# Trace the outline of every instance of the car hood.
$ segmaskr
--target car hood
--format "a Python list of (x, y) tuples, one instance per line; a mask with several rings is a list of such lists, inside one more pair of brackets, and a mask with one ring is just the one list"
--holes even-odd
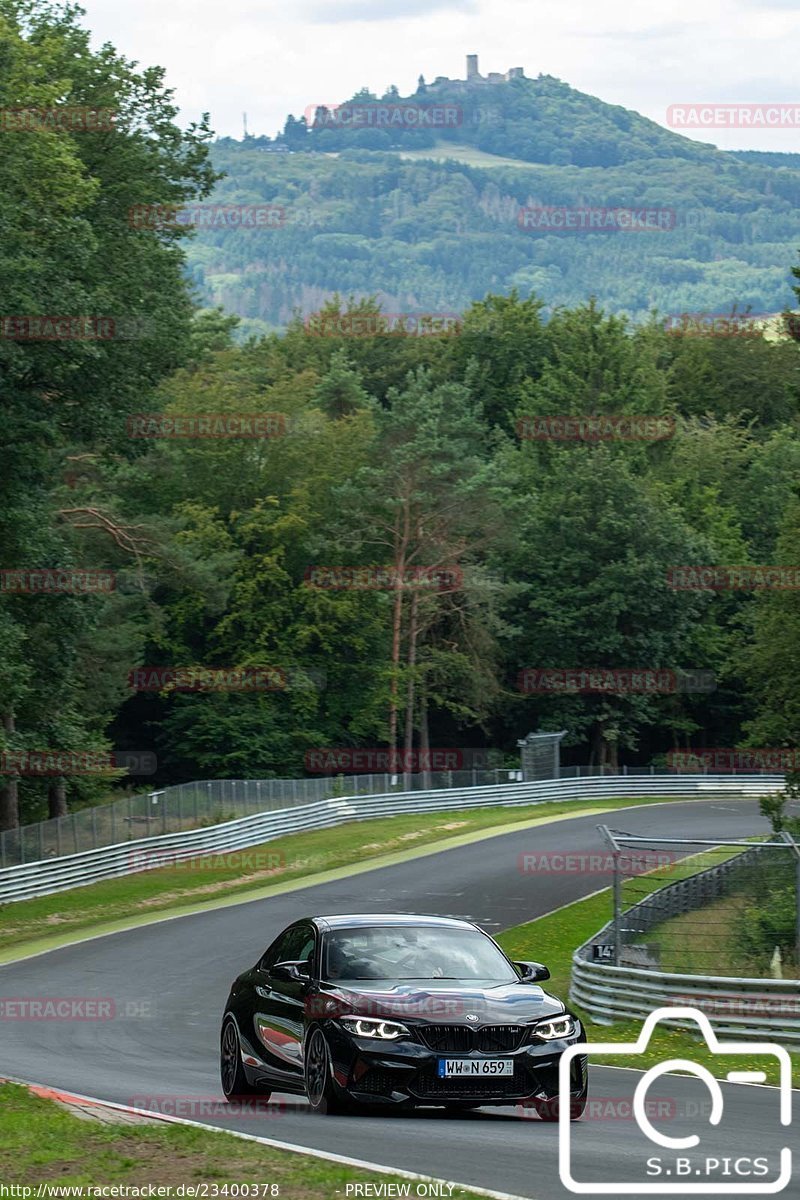
[(309, 1000), (310, 1015), (333, 1017), (353, 1013), (368, 1016), (411, 1020), (419, 1019), (435, 1023), (478, 1025), (498, 1023), (523, 1024), (565, 1012), (564, 1004), (537, 985), (518, 983), (478, 986), (454, 982), (422, 986), (416, 983), (386, 983), (381, 981), (380, 985), (355, 988), (324, 985)]

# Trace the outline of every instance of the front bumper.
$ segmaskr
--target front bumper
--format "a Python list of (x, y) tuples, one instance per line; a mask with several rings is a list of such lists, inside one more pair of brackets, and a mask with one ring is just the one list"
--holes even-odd
[[(339, 1088), (357, 1102), (398, 1105), (419, 1104), (511, 1105), (557, 1097), (559, 1089), (558, 1070), (560, 1056), (569, 1046), (585, 1040), (582, 1031), (570, 1038), (544, 1044), (540, 1042), (527, 1044), (512, 1052), (487, 1054), (477, 1051), (458, 1053), (435, 1051), (413, 1039), (404, 1039), (388, 1044), (350, 1034), (335, 1022), (328, 1022), (325, 1031), (331, 1053), (334, 1078)], [(444, 1057), (470, 1059), (513, 1059), (515, 1074), (507, 1076), (473, 1076), (442, 1078), (438, 1076), (438, 1061)], [(585, 1095), (587, 1066), (585, 1057), (577, 1056), (573, 1061), (571, 1095)]]

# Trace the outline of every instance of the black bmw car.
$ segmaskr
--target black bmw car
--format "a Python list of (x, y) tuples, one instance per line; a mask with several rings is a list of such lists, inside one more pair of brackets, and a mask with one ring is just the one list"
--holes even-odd
[[(470, 1107), (527, 1104), (546, 1120), (557, 1120), (558, 1061), (566, 1047), (585, 1040), (581, 1022), (538, 984), (550, 976), (546, 967), (536, 963), (510, 961), (490, 936), (468, 921), (434, 916), (384, 914), (311, 917), (295, 921), (271, 944), (256, 964), (233, 981), (221, 1029), (221, 1081), (227, 1099), (278, 1092), (305, 1095), (315, 1111), (333, 1113), (369, 1105)], [(576, 1120), (585, 1108), (588, 1090), (586, 1057), (577, 1055), (572, 1064), (570, 1114)]]

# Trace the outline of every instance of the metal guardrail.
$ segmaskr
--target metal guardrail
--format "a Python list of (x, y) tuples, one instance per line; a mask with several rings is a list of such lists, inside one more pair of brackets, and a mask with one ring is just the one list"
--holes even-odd
[(474, 787), (334, 798), (257, 814), (206, 828), (120, 842), (112, 846), (0, 869), (0, 904), (44, 895), (202, 855), (248, 848), (289, 834), (372, 817), (466, 809), (489, 806), (508, 807), (531, 805), (554, 800), (571, 801), (645, 796), (706, 799), (757, 796), (783, 788), (783, 776), (735, 777), (679, 776), (673, 775), (630, 777), (599, 777), (576, 780), (555, 780)]
[[(614, 937), (614, 920), (610, 922), (573, 953), (570, 999), (602, 1024), (620, 1020), (643, 1019), (659, 1006), (690, 1006), (700, 1009), (710, 1018), (717, 1033), (741, 1039), (771, 1037), (782, 1043), (800, 1044), (800, 981), (663, 972), (649, 968), (593, 962), (594, 946), (610, 943)], [(629, 943), (663, 920), (695, 910), (727, 893), (737, 873), (757, 864), (763, 848), (755, 848), (659, 889), (625, 911), (622, 940)], [(697, 1029), (690, 1021), (664, 1022), (678, 1028)]]
[[(668, 974), (636, 968), (608, 966), (584, 960), (574, 954), (570, 1000), (579, 1005), (601, 1024), (613, 1021), (643, 1019), (656, 1008), (664, 1006), (692, 1006), (706, 1013), (717, 1033), (739, 1039), (756, 1038), (800, 1045), (800, 981), (756, 978), (714, 977), (684, 974)], [(680, 1028), (697, 1029), (690, 1021), (664, 1022)]]
[[(0, 832), (0, 869), (53, 857), (61, 857), (137, 839), (219, 824), (236, 818), (342, 796), (379, 795), (397, 792), (483, 786), (570, 778), (613, 777), (605, 768), (587, 766), (558, 767), (558, 744), (562, 733), (530, 735), (524, 742), (522, 769), (491, 767), (421, 772), (322, 776), (313, 778), (217, 779), (182, 783), (135, 795)], [(656, 767), (636, 768), (622, 767), (622, 777), (653, 777)], [(750, 771), (743, 778), (755, 778)]]
[(524, 778), (517, 770), (480, 768), (460, 771), (442, 771), (413, 774), (363, 774), (352, 776), (322, 776), (314, 778), (233, 780), (219, 779), (182, 783), (151, 792), (126, 796), (107, 804), (93, 806), (55, 818), (0, 832), (0, 868), (78, 853), (141, 838), (194, 829), (201, 825), (214, 825), (240, 817), (302, 805), (334, 797), (506, 783)]

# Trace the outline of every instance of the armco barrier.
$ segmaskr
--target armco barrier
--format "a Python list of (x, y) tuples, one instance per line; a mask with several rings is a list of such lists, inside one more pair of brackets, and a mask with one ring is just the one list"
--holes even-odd
[[(584, 960), (578, 951), (574, 954), (570, 999), (600, 1023), (643, 1019), (659, 1006), (694, 1006), (708, 1015), (717, 1033), (738, 1039), (756, 1038), (800, 1045), (800, 980), (778, 980), (758, 978), (721, 977), (657, 972), (638, 968), (616, 967)], [(675, 1021), (675, 1027), (697, 1029), (690, 1021)]]
[(313, 778), (217, 779), (181, 783), (145, 793), (124, 796), (112, 802), (89, 807), (60, 816), (0, 832), (0, 869), (112, 846), (127, 840), (171, 834), (341, 796), (382, 795), (390, 792), (476, 786), (559, 777), (558, 773), (521, 775), (516, 769), (475, 769), (397, 774), (321, 775)]
[(384, 794), (331, 799), (258, 814), (206, 828), (124, 842), (81, 853), (0, 869), (0, 904), (39, 896), (148, 869), (144, 857), (151, 854), (153, 867), (160, 866), (165, 856), (175, 860), (251, 847), (291, 833), (328, 827), (353, 820), (415, 812), (457, 811), (486, 806), (510, 807), (537, 804), (550, 800), (576, 801), (622, 797), (649, 797), (710, 799), (734, 797), (753, 797), (780, 790), (785, 782), (781, 776), (616, 776)]
[[(651, 968), (612, 965), (593, 961), (593, 947), (600, 943), (611, 944), (614, 940), (613, 920), (574, 952), (569, 998), (601, 1024), (613, 1021), (643, 1019), (656, 1008), (664, 1006), (697, 1007), (709, 1017), (717, 1034), (741, 1039), (756, 1038), (800, 1045), (800, 980), (781, 980), (662, 972)], [(753, 868), (767, 851), (758, 847), (655, 891), (623, 913), (622, 942), (628, 943), (665, 919), (698, 909), (723, 895), (736, 873)], [(678, 1028), (697, 1029), (691, 1021), (668, 1022)]]

